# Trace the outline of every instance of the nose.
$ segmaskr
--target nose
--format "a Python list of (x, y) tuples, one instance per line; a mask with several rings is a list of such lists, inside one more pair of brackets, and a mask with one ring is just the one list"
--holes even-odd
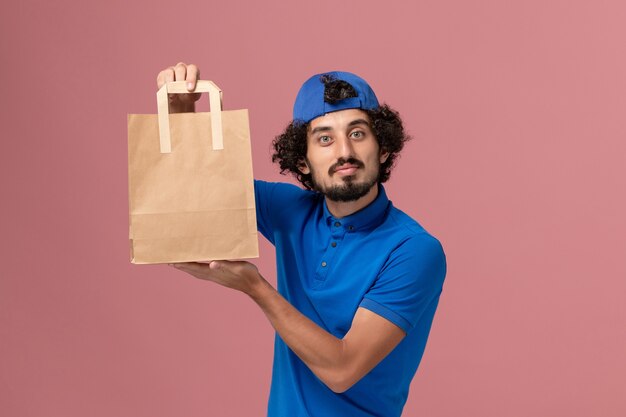
[(337, 147), (336, 147), (338, 155), (337, 154), (337, 159), (342, 158), (347, 159), (355, 156), (354, 153), (353, 143), (349, 137), (344, 135), (339, 138), (339, 142)]

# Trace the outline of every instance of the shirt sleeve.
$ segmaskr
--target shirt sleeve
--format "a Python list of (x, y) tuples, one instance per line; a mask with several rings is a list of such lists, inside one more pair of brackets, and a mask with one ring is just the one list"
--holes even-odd
[(425, 233), (412, 236), (401, 244), (392, 252), (373, 285), (364, 296), (360, 306), (369, 310), (387, 319), (401, 328), (407, 333), (417, 325), (423, 314), (433, 303), (437, 303), (442, 290), (446, 272), (446, 263), (444, 251), (439, 241)]
[(254, 184), (257, 226), (258, 231), (273, 244), (275, 244), (274, 236), (277, 228), (284, 227), (285, 220), (289, 218), (290, 211), (296, 209), (298, 204), (306, 194), (303, 190), (293, 184), (269, 182), (259, 180), (255, 180)]
[(271, 208), (269, 203), (271, 200), (272, 184), (264, 181), (256, 180), (254, 182), (255, 202), (256, 210), (257, 228), (259, 232), (271, 242), (274, 243), (273, 238), (273, 228), (270, 216)]

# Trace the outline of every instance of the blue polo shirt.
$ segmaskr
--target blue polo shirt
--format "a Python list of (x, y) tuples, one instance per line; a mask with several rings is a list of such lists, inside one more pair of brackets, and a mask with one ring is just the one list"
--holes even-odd
[(385, 318), (403, 329), (407, 335), (394, 350), (371, 371), (345, 393), (336, 394), (320, 381), (277, 335), (275, 341), (273, 372), (268, 409), (269, 417), (345, 417), (400, 416), (408, 394), (409, 386), (421, 359), (442, 288), (446, 270), (445, 256), (440, 243), (411, 218), (393, 206), (381, 184), (378, 196), (370, 205), (347, 217), (335, 219), (328, 210), (323, 196), (315, 192), (303, 190), (290, 184), (255, 181), (258, 230), (276, 247), (278, 291), (303, 314), (336, 337), (342, 338), (349, 330), (357, 308), (363, 307)]

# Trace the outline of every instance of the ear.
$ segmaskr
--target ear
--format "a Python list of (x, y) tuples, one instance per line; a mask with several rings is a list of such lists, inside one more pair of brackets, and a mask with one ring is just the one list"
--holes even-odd
[(298, 163), (297, 168), (298, 166), (298, 170), (303, 174), (306, 175), (310, 174), (310, 169), (306, 161), (307, 160), (301, 159)]
[(382, 164), (385, 163), (388, 158), (390, 154), (390, 153), (386, 151), (383, 149), (382, 148), (380, 154), (379, 158), (379, 162)]

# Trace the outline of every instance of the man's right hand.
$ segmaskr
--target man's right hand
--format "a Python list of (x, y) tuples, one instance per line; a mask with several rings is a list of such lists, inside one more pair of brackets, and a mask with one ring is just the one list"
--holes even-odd
[[(169, 67), (158, 73), (157, 80), (157, 85), (159, 89), (167, 82), (176, 81), (187, 81), (187, 90), (191, 92), (195, 90), (196, 82), (199, 78), (200, 74), (199, 69), (194, 65), (180, 62), (174, 66)], [(189, 94), (169, 94), (168, 96), (170, 113), (195, 112), (195, 103), (200, 97), (200, 93), (191, 93)]]

